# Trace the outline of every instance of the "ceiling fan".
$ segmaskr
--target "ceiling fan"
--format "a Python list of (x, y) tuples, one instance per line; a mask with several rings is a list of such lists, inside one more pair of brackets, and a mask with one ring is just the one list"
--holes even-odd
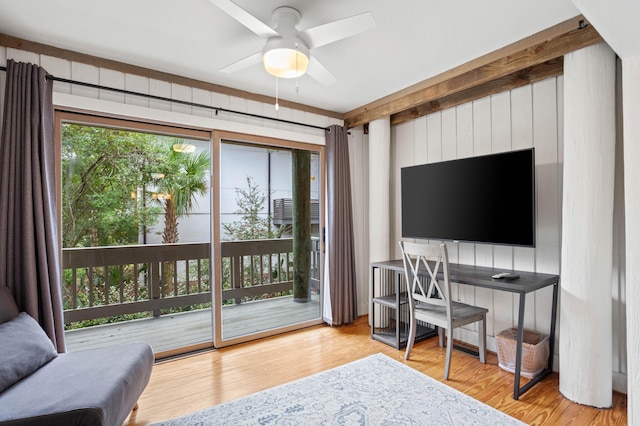
[(376, 23), (371, 13), (367, 12), (300, 31), (295, 28), (301, 17), (300, 12), (290, 7), (279, 7), (273, 11), (272, 17), (275, 28), (270, 27), (234, 3), (230, 0), (209, 0), (216, 6), (260, 37), (266, 39), (265, 47), (260, 51), (222, 68), (220, 72), (231, 73), (262, 62), (267, 72), (277, 77), (286, 78), (292, 78), (307, 74), (325, 86), (329, 86), (338, 80), (314, 57), (310, 54), (310, 50), (347, 38), (376, 27)]

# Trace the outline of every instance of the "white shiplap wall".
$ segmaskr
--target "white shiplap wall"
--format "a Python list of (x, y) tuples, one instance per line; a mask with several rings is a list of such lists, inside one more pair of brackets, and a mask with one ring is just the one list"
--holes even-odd
[[(523, 87), (435, 113), (394, 127), (392, 141), (394, 152), (393, 209), (398, 215), (400, 211), (400, 167), (533, 147), (536, 149), (537, 235), (536, 249), (465, 243), (448, 244), (451, 262), (487, 266), (491, 266), (551, 273), (559, 273), (559, 219), (561, 214), (559, 171), (560, 134), (557, 95), (562, 93), (562, 77)], [(454, 291), (460, 300), (486, 307), (490, 310), (488, 321), (488, 335), (492, 336), (516, 323), (517, 297), (507, 293), (474, 288), (470, 286), (456, 286)], [(549, 330), (551, 288), (528, 296), (524, 326), (534, 329)], [(401, 239), (401, 225), (399, 216), (394, 219), (395, 226), (393, 240)], [(490, 338), (490, 347), (495, 350), (494, 342)], [(397, 258), (401, 253), (395, 248)]]
[[(534, 147), (536, 151), (536, 182), (537, 222), (536, 249), (482, 244), (448, 243), (451, 262), (560, 274), (560, 246), (561, 242), (563, 137), (563, 77), (559, 76), (415, 119), (392, 128), (392, 180), (391, 185), (392, 241), (401, 240), (400, 168), (407, 166)], [(477, 289), (459, 284), (454, 291), (459, 300), (488, 308), (487, 328), (489, 348), (496, 351), (495, 335), (505, 329), (516, 325), (518, 297), (505, 292)], [(550, 287), (527, 296), (526, 304), (525, 327), (547, 333), (550, 326), (552, 291)], [(614, 389), (626, 392), (626, 372), (624, 368), (625, 346), (624, 326), (614, 331), (616, 345), (613, 349), (616, 361), (612, 367), (614, 372)], [(457, 337), (477, 345), (476, 327), (461, 330)], [(624, 292), (618, 278), (613, 289), (617, 292)], [(395, 258), (401, 258), (399, 250), (394, 243)], [(554, 362), (557, 366), (557, 340), (562, 337), (556, 335), (556, 358)]]
[[(558, 112), (558, 94), (562, 92), (562, 76), (481, 99), (423, 117), (394, 127), (392, 132), (393, 168), (394, 241), (401, 239), (400, 218), (400, 167), (534, 147), (536, 151), (536, 186), (537, 220), (536, 249), (465, 243), (448, 243), (451, 262), (558, 274), (560, 266), (560, 164), (562, 117)], [(489, 336), (494, 336), (504, 329), (515, 325), (518, 297), (507, 293), (456, 284), (454, 291), (459, 300), (488, 308), (487, 331)], [(525, 323), (526, 328), (549, 332), (551, 312), (551, 287), (527, 296)], [(477, 337), (473, 332), (467, 337), (464, 333), (460, 337), (477, 343)], [(495, 339), (489, 339), (491, 349), (495, 350)], [(396, 257), (400, 257), (399, 249), (395, 248)]]

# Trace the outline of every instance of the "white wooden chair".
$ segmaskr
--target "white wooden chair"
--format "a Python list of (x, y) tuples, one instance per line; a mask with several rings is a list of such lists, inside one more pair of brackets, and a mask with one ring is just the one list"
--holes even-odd
[[(420, 244), (400, 241), (403, 258), (410, 310), (410, 328), (405, 355), (405, 361), (409, 358), (416, 337), (417, 319), (438, 327), (440, 347), (443, 346), (445, 329), (447, 332), (447, 341), (444, 379), (447, 380), (449, 375), (451, 355), (453, 344), (453, 329), (479, 321), (479, 358), (482, 363), (486, 363), (486, 319), (487, 309), (453, 301), (451, 297), (451, 288), (447, 247), (443, 244)], [(441, 267), (444, 280), (438, 281), (437, 277)]]

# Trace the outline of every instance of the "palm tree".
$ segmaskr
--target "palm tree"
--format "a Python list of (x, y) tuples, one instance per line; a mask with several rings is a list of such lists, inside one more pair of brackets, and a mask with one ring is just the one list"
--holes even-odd
[[(207, 190), (207, 174), (210, 169), (211, 158), (208, 151), (203, 151), (196, 154), (175, 151), (173, 147), (174, 143), (167, 145), (168, 154), (164, 163), (162, 177), (156, 180), (157, 190), (164, 200), (164, 217), (163, 244), (177, 243), (179, 239), (178, 228), (178, 219), (182, 216), (188, 216), (195, 206), (198, 196), (206, 194)], [(173, 271), (173, 263), (167, 262), (163, 272), (163, 293), (166, 294), (165, 290), (172, 281)]]

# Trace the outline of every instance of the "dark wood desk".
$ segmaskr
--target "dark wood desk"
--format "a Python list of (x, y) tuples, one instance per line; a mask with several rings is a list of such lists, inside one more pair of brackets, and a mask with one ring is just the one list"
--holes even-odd
[[(516, 347), (516, 361), (513, 398), (517, 400), (524, 393), (534, 385), (552, 372), (556, 324), (559, 279), (558, 275), (521, 271), (508, 271), (504, 269), (449, 263), (451, 282), (519, 294), (519, 302)], [(525, 305), (526, 294), (549, 286), (553, 286), (551, 321), (549, 333), (549, 345), (550, 353), (547, 367), (523, 386), (520, 386)], [(396, 275), (395, 284), (397, 293), (395, 297), (399, 305), (401, 301), (401, 292), (404, 270), (402, 259), (371, 263), (372, 303), (372, 315), (374, 315), (376, 304), (380, 304), (383, 299), (389, 300), (390, 295), (375, 298), (375, 285), (376, 269), (392, 272)], [(493, 275), (504, 271), (520, 275), (518, 279), (508, 281), (504, 279), (492, 279)], [(372, 320), (372, 337), (374, 337), (375, 316)]]

